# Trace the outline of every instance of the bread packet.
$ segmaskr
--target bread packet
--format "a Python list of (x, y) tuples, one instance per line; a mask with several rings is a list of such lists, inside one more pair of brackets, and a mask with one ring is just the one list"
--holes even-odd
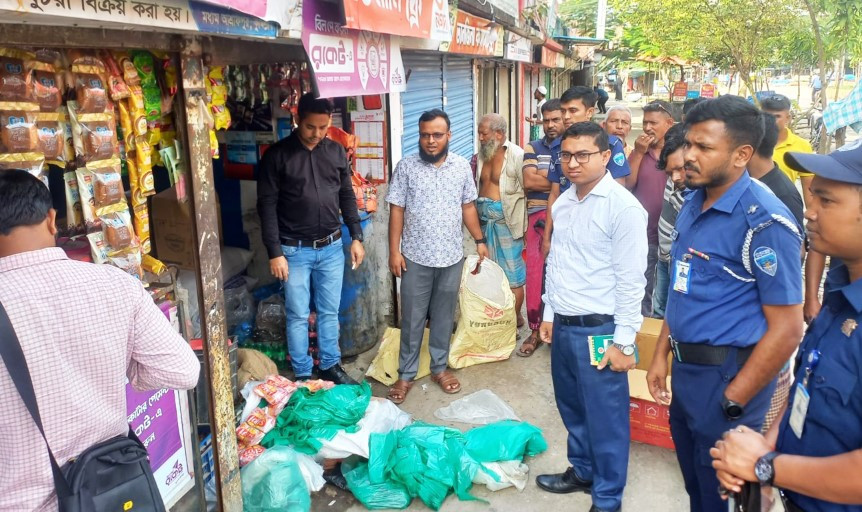
[(76, 102), (70, 102), (70, 116), (72, 123), (74, 144), (77, 155), (85, 162), (104, 160), (119, 156), (119, 148), (116, 130), (116, 124), (114, 114), (109, 112), (99, 113), (81, 113)]
[(0, 154), (0, 171), (13, 170), (25, 170), (41, 180), (47, 186), (49, 186), (44, 157), (41, 153), (35, 152), (19, 153)]
[(123, 250), (138, 246), (137, 240), (134, 234), (131, 218), (128, 209), (122, 211), (107, 214), (99, 217), (102, 222), (104, 237), (109, 249), (109, 253)]
[(0, 101), (9, 102), (33, 102), (32, 70), (25, 65), (25, 61), (34, 58), (33, 53), (11, 48), (0, 48)]
[(93, 200), (97, 217), (101, 217), (109, 213), (128, 209), (121, 174), (121, 163), (117, 157), (109, 160), (87, 163), (87, 171), (92, 173), (93, 193)]
[(25, 153), (34, 152), (38, 145), (38, 134), (36, 126), (36, 121), (38, 110), (38, 105), (30, 103), (14, 103), (2, 102), (0, 106), (0, 153)]
[(43, 112), (37, 114), (36, 126), (37, 134), (37, 150), (44, 155), (47, 163), (63, 167), (66, 165), (66, 143), (65, 124), (60, 121), (60, 114), (51, 112)]

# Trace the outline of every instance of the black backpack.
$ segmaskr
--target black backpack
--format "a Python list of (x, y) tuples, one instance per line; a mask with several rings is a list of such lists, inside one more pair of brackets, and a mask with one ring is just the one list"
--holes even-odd
[(3, 306), (0, 303), (0, 355), (19, 393), (45, 441), (51, 463), (60, 512), (164, 512), (165, 508), (150, 466), (146, 449), (131, 429), (127, 436), (119, 436), (93, 445), (61, 468), (58, 464), (48, 445), (37, 404), (33, 385), (20, 343)]

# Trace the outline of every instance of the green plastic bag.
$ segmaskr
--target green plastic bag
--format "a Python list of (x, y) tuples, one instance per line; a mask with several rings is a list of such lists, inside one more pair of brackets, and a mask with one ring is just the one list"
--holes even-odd
[(547, 444), (543, 437), (540, 429), (529, 423), (506, 420), (469, 430), (464, 436), (466, 440), (466, 451), (476, 460), (480, 462), (492, 462), (512, 460), (522, 460), (526, 456), (534, 456), (547, 450)]
[(341, 429), (351, 433), (358, 431), (357, 424), (364, 416), (370, 402), (371, 390), (367, 382), (363, 381), (360, 385), (338, 385), (329, 390), (320, 390), (313, 393), (306, 388), (301, 388), (295, 391), (277, 420), (276, 425), (260, 442), (266, 448), (283, 445), (293, 446), (299, 452), (311, 455), (316, 454), (322, 445), (319, 439), (331, 440)]
[(357, 499), (367, 508), (372, 510), (385, 509), (404, 509), (410, 505), (412, 498), (404, 486), (396, 482), (388, 480), (378, 483), (372, 483), (369, 476), (368, 465), (366, 461), (359, 460), (358, 457), (352, 457), (342, 464), (342, 473), (347, 481), (348, 487)]
[(241, 469), (241, 478), (244, 512), (309, 512), (311, 504), (310, 495), (298, 462), (296, 453), (291, 447), (277, 446), (267, 450), (256, 459)]

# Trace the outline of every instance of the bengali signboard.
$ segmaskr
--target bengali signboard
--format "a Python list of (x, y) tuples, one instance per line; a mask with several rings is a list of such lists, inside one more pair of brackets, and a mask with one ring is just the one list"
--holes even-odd
[(541, 47), (541, 65), (546, 66), (544, 67), (554, 68), (558, 67), (559, 58), (563, 55), (546, 47)]
[(317, 0), (305, 0), (303, 6), (303, 21), (302, 42), (309, 57), (321, 97), (340, 97), (358, 95), (378, 94), (406, 90), (406, 80), (399, 46), (388, 35), (363, 31), (350, 30), (341, 24), (338, 5)]
[(458, 9), (454, 30), (448, 51), (452, 53), (456, 53), (485, 56), (493, 56), (502, 57), (504, 53), (504, 29), (499, 25), (489, 20), (471, 15)]
[(145, 1), (127, 0), (0, 0), (0, 11), (4, 17), (14, 21), (17, 15), (21, 20), (34, 21), (41, 15), (79, 20), (76, 24), (85, 27), (110, 28), (126, 25), (149, 28), (259, 37), (276, 37), (279, 27), (277, 23), (265, 21), (227, 8), (189, 0), (149, 0)]
[(440, 41), (448, 41), (451, 36), (451, 25), (447, 0), (343, 0), (345, 24), (347, 28), (387, 34), (407, 36)]
[(528, 63), (532, 62), (532, 44), (529, 39), (514, 33), (506, 31), (506, 43), (504, 55), (504, 59)]
[(700, 93), (700, 97), (705, 98), (714, 98), (716, 89), (714, 84), (704, 83), (701, 87)]
[(683, 102), (687, 99), (688, 93), (688, 85), (685, 81), (681, 81), (674, 84), (672, 91), (672, 102)]

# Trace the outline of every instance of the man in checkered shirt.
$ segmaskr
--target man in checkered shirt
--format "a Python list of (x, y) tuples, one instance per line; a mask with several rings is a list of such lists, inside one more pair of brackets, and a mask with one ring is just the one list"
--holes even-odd
[[(19, 339), (33, 383), (40, 413), (50, 447), (61, 466), (95, 443), (128, 433), (126, 414), (126, 377), (138, 391), (166, 388), (190, 389), (197, 384), (200, 364), (188, 344), (173, 328), (139, 281), (118, 268), (68, 260), (63, 250), (55, 247), (56, 223), (49, 190), (36, 178), (24, 171), (0, 171), (0, 297)], [(4, 364), (0, 359), (0, 454), (0, 510), (58, 510), (46, 445), (14, 385)]]

